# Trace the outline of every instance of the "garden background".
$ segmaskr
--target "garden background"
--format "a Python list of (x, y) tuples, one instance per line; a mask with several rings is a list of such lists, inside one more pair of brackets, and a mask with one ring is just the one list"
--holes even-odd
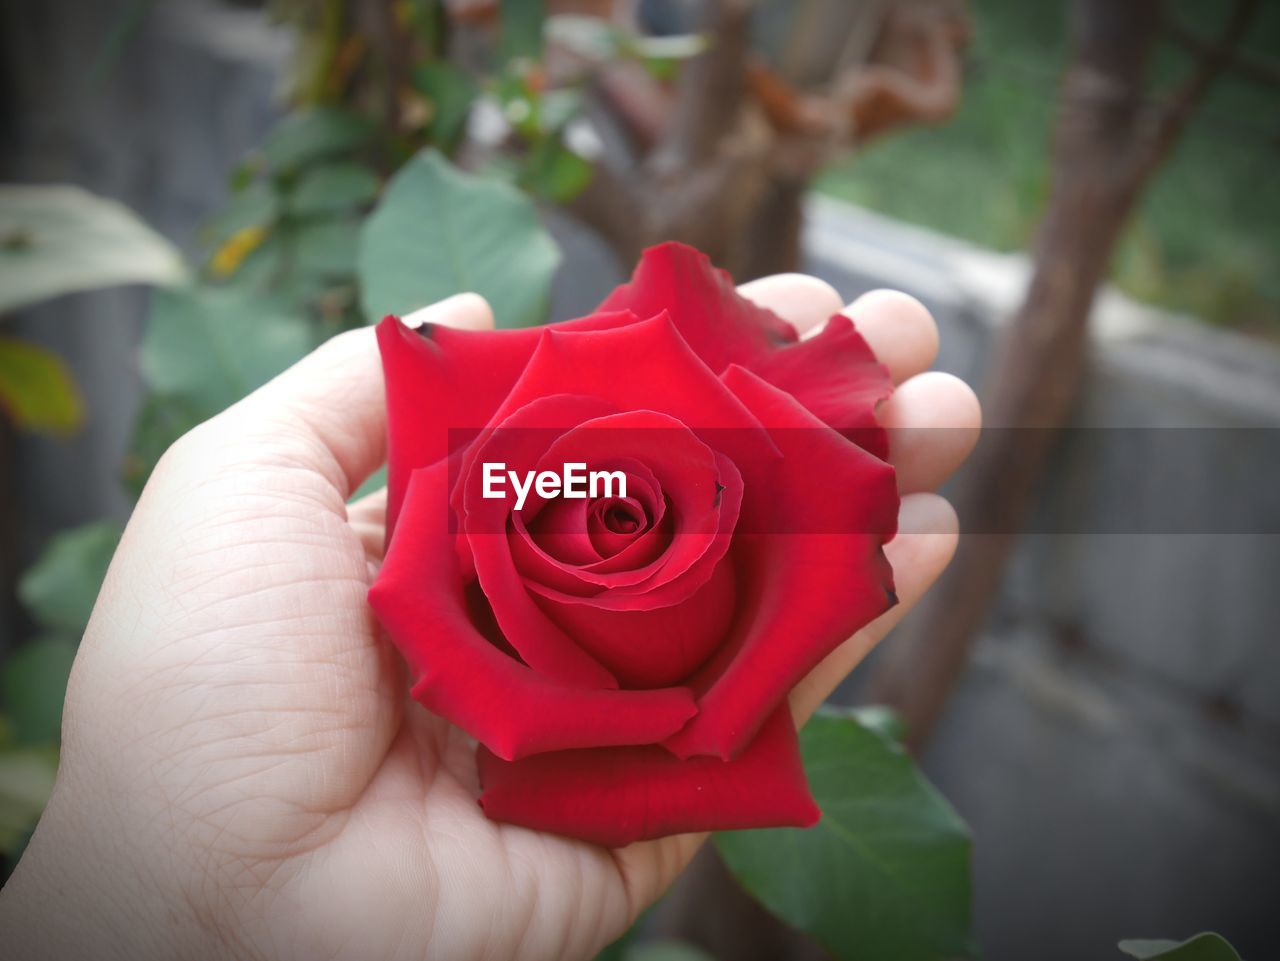
[[(928, 741), (915, 746), (924, 770), (972, 830), (976, 940), (991, 959), (1113, 957), (1117, 940), (1222, 931), (1246, 958), (1268, 957), (1280, 836), (1280, 484), (1280, 184), (1275, 176), (1280, 139), (1280, 6), (1262, 2), (1122, 227), (1106, 287), (1091, 309), (1084, 369), (1007, 566)], [(332, 279), (352, 272), (357, 242), (337, 195), (368, 206), (386, 183), (377, 165), (315, 190), (314, 208), (288, 214), (320, 228), (295, 235), (292, 256), (324, 281), (306, 291), (307, 327), (236, 309), (237, 286), (189, 299), (137, 286), (71, 294), (6, 313), (2, 335), (48, 349), (75, 383), (70, 407), (46, 393), (30, 423), (5, 421), (1, 645), (5, 750), (45, 766), (1, 769), (35, 793), (0, 802), (0, 832), (15, 855), (52, 761), (61, 684), (102, 565), (149, 464), (175, 429), (251, 387), (313, 338), (348, 322), (360, 297)], [(315, 146), (281, 92), (298, 89), (299, 29), (249, 1), (0, 2), (2, 180), (76, 185), (123, 203), (177, 248), (202, 278), (249, 269), (265, 243), (236, 201)], [(1070, 15), (1090, 5), (974, 0), (963, 11), (958, 102), (943, 116), (911, 117), (885, 134), (827, 152), (803, 196), (798, 265), (831, 281), (849, 299), (871, 287), (894, 286), (920, 297), (940, 320), (941, 366), (979, 386), (990, 381), (1006, 336), (1019, 322), (1055, 169), (1052, 136), (1073, 54)], [(549, 317), (560, 320), (588, 310), (628, 268), (572, 208), (584, 174), (564, 127), (528, 130), (515, 171), (498, 156), (476, 162), (532, 195), (563, 256), (550, 287)], [(706, 857), (647, 921), (650, 933), (679, 938), (724, 958), (823, 957), (824, 948), (771, 920)], [(1212, 53), (1228, 6), (1173, 2), (1151, 62), (1152, 101)], [(892, 652), (920, 642), (909, 622), (849, 683), (840, 700), (863, 704), (893, 690)], [(512, 122), (513, 99), (551, 109), (503, 74), (486, 89)], [(439, 113), (426, 120), (430, 144), (484, 137), (483, 123), (439, 129)], [(670, 45), (640, 54), (677, 71), (704, 51)], [(683, 4), (644, 4), (653, 33), (681, 23)], [(275, 331), (253, 357), (235, 355), (237, 338), (260, 345), (244, 324)], [(138, 281), (177, 270), (160, 243)], [(999, 520), (969, 530), (975, 542), (1006, 531)], [(267, 143), (268, 175), (249, 163)], [(768, 19), (753, 44), (769, 50)], [(275, 7), (306, 17), (307, 2)]]

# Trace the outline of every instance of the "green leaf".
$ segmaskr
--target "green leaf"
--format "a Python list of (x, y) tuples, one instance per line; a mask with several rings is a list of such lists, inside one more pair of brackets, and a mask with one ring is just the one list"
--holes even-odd
[(0, 405), (20, 428), (66, 433), (78, 427), (82, 420), (82, 407), (79, 394), (68, 370), (60, 358), (40, 346), (16, 339), (0, 338)]
[(277, 284), (287, 272), (288, 250), (283, 238), (284, 230), (272, 229), (260, 243), (247, 253), (225, 282), (242, 287), (249, 291), (267, 291)]
[(631, 946), (625, 954), (625, 961), (715, 961), (712, 957), (697, 947), (683, 942), (666, 940), (643, 943)]
[(225, 209), (204, 225), (202, 232), (212, 246), (219, 246), (241, 231), (255, 227), (269, 227), (275, 222), (280, 210), (280, 201), (274, 184), (267, 180), (255, 180), (248, 183), (241, 189), (234, 193)]
[(499, 327), (518, 327), (541, 323), (547, 311), (551, 279), (559, 260), (559, 250), (539, 222), (532, 201), (510, 185), (460, 173), (434, 149), (417, 154), (393, 178), (362, 231), (358, 260), (364, 312), (368, 320), (405, 313), (463, 291), (475, 291), (489, 300)]
[(365, 166), (352, 162), (320, 165), (305, 172), (294, 187), (288, 202), (289, 211), (296, 216), (306, 216), (347, 211), (370, 202), (376, 197), (379, 185), (377, 175)]
[(104, 520), (84, 525), (55, 535), (37, 561), (19, 580), (18, 595), (37, 621), (46, 627), (79, 637), (87, 624), (108, 566), (122, 532), (122, 526), (115, 520)]
[(305, 354), (312, 345), (306, 321), (284, 310), (276, 301), (255, 295), (241, 287), (214, 288), (194, 287), (157, 293), (141, 348), (141, 367), (147, 384), (157, 393), (181, 399), (204, 418), (217, 413), (261, 385)]
[(522, 185), (539, 196), (557, 203), (566, 203), (580, 194), (589, 184), (595, 172), (592, 164), (565, 147), (556, 136), (549, 136), (541, 139), (531, 150), (521, 177)]
[(359, 227), (357, 223), (342, 221), (323, 221), (304, 224), (291, 234), (294, 245), (294, 265), (301, 274), (308, 276), (349, 276), (355, 273), (356, 265)]
[(184, 434), (206, 419), (208, 414), (189, 401), (179, 397), (165, 396), (152, 393), (145, 397), (134, 422), (128, 451), (121, 465), (121, 479), (136, 500), (152, 471), (165, 451)]
[(1142, 961), (1241, 961), (1240, 957), (1231, 944), (1219, 935), (1212, 932), (1203, 932), (1181, 942), (1166, 940), (1121, 940), (1118, 948), (1123, 952)]
[(928, 784), (902, 749), (877, 730), (862, 725), (855, 716), (819, 713), (801, 733), (801, 748), (810, 785), (824, 816), (812, 829), (778, 829), (716, 834), (715, 843), (738, 882), (776, 915), (818, 939), (841, 961), (924, 961), (971, 955), (977, 950), (971, 935), (970, 837), (964, 823), (942, 797)]
[(294, 171), (315, 161), (356, 151), (372, 139), (375, 129), (372, 123), (360, 115), (330, 107), (318, 107), (287, 117), (272, 131), (263, 146), (263, 153), (271, 169), (277, 173)]
[(62, 638), (51, 637), (38, 639), (23, 645), (10, 655), (0, 674), (0, 697), (11, 720), (11, 732), (15, 743), (23, 746), (56, 744), (60, 737), (62, 710), (67, 681), (76, 652), (76, 644)]
[(48, 750), (0, 748), (0, 853), (11, 854), (22, 846), (47, 803), (52, 791), (57, 767), (57, 753)]
[(473, 103), (479, 91), (476, 85), (466, 73), (448, 63), (428, 62), (415, 67), (412, 76), (412, 81), (417, 90), (429, 100), (432, 112), (428, 125), (429, 135), (434, 144), (445, 153), (451, 153), (461, 137)]
[(187, 275), (183, 260), (175, 248), (122, 205), (72, 186), (24, 186), (0, 185), (0, 314), (58, 295), (115, 285), (141, 283), (161, 285), (181, 282)]
[(504, 63), (517, 58), (541, 59), (543, 47), (543, 27), (545, 16), (545, 0), (501, 0), (500, 16), (499, 58)]

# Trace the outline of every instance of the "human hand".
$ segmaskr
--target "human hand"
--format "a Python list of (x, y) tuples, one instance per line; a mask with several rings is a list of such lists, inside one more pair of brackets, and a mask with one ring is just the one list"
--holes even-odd
[[(587, 958), (620, 934), (670, 883), (704, 838), (687, 834), (613, 850), (486, 820), (479, 808), (471, 740), (409, 700), (397, 657), (381, 636), (365, 597), (381, 557), (383, 494), (346, 506), (347, 495), (385, 458), (383, 379), (371, 329), (337, 337), (264, 388), (181, 439), (159, 464), (126, 530), (81, 647), (68, 689), (59, 782), (41, 824), (0, 903), (0, 929), (24, 957), (151, 957), (536, 959)], [(903, 494), (900, 535), (887, 546), (901, 603), (834, 652), (791, 695), (796, 717), (804, 719), (920, 596), (949, 560), (956, 538), (954, 515), (931, 490), (959, 465), (976, 435), (979, 409), (969, 388), (945, 374), (922, 374), (936, 350), (936, 329), (924, 308), (900, 294), (872, 293), (851, 306), (860, 330), (900, 387), (880, 412), (885, 427), (957, 427), (940, 433), (894, 432), (891, 452)], [(805, 330), (819, 325), (842, 305), (822, 282), (789, 274), (745, 285), (742, 291)], [(484, 301), (465, 294), (429, 308), (431, 322), (475, 328), (493, 323)]]

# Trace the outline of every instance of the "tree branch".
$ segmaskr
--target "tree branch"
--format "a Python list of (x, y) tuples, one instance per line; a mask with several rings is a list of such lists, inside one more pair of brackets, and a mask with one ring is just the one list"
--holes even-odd
[(1172, 42), (1200, 58), (1216, 55), (1225, 57), (1224, 69), (1260, 85), (1272, 87), (1280, 85), (1280, 58), (1269, 57), (1240, 49), (1223, 48), (1220, 43), (1205, 38), (1169, 17), (1163, 25), (1164, 32)]
[(627, 177), (616, 173), (609, 165), (605, 157), (596, 162), (592, 179), (581, 193), (566, 205), (568, 212), (585, 224), (599, 232), (626, 266), (637, 258), (645, 243), (642, 212), (638, 191)]
[(1195, 69), (1158, 118), (1153, 131), (1140, 142), (1131, 168), (1132, 174), (1140, 183), (1164, 162), (1172, 148), (1180, 138), (1192, 114), (1202, 101), (1215, 80), (1232, 61), (1235, 50), (1260, 5), (1260, 0), (1236, 0), (1227, 24), (1217, 42), (1208, 45)]
[(721, 140), (735, 127), (746, 93), (746, 67), (750, 44), (751, 5), (749, 0), (705, 0), (702, 29), (711, 39), (708, 49), (689, 62), (681, 72), (674, 112), (666, 134), (653, 154), (654, 167), (661, 171), (693, 168), (704, 162), (714, 154)]
[(1087, 330), (1096, 290), (1105, 279), (1115, 245), (1141, 192), (1170, 150), (1244, 31), (1258, 0), (1239, 0), (1214, 56), (1203, 59), (1169, 107), (1152, 119), (1143, 87), (1147, 60), (1159, 25), (1158, 0), (1077, 0), (1073, 12), (1075, 42), (1055, 121), (1052, 187), (1035, 248), (1035, 269), (1023, 303), (1003, 339), (983, 403), (990, 428), (959, 477), (955, 503), (966, 530), (953, 563), (903, 633), (885, 653), (871, 680), (870, 698), (897, 708), (906, 722), (908, 747), (917, 751), (929, 737), (967, 665), (974, 640), (985, 623), (1016, 540), (1042, 486), (1059, 429), (1070, 420), (1087, 364)]

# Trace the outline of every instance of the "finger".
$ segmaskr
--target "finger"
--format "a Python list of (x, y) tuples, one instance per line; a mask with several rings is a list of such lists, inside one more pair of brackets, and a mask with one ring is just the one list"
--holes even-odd
[[(383, 375), (373, 327), (368, 327), (340, 334), (215, 419), (233, 437), (251, 434), (261, 441), (268, 432), (279, 453), (294, 463), (324, 475), (345, 500), (385, 459), (386, 423)], [(452, 297), (410, 315), (418, 321), (471, 329), (493, 326), (492, 313), (481, 296), (467, 293)]]
[(760, 306), (771, 310), (795, 327), (800, 334), (820, 328), (833, 315), (840, 312), (843, 306), (843, 299), (831, 285), (815, 277), (797, 273), (789, 273), (770, 276), (746, 283), (738, 287), (739, 294)]
[(385, 546), (385, 518), (387, 498), (387, 491), (384, 487), (357, 500), (348, 507), (348, 522), (361, 541), (368, 561), (372, 564), (380, 564), (383, 558)]
[(946, 500), (936, 494), (918, 493), (903, 497), (899, 520), (900, 534), (884, 548), (893, 569), (899, 603), (857, 633), (821, 662), (792, 692), (790, 702), (797, 725), (803, 724), (835, 688), (918, 601), (945, 568), (954, 554), (958, 538), (958, 524), (954, 510)]
[(890, 460), (896, 468), (899, 491), (904, 494), (937, 489), (964, 461), (978, 440), (981, 423), (981, 409), (976, 395), (963, 381), (949, 374), (930, 371), (909, 378), (881, 407), (878, 414), (880, 423), (889, 433)]
[(892, 290), (874, 290), (862, 295), (840, 311), (850, 317), (879, 360), (887, 366), (894, 384), (899, 384), (928, 368), (936, 357), (939, 338), (937, 326), (930, 312), (916, 299), (905, 293)]

